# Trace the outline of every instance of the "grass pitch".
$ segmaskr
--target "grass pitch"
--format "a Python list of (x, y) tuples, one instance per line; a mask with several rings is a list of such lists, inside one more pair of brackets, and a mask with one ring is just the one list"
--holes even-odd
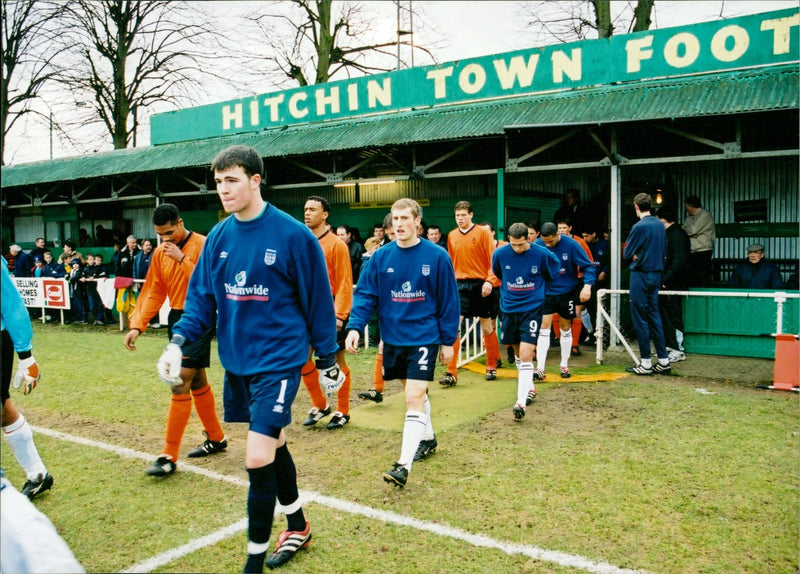
[[(430, 460), (415, 464), (405, 491), (390, 488), (379, 477), (398, 456), (404, 407), (399, 383), (388, 382), (385, 402), (377, 405), (353, 398), (352, 423), (339, 431), (301, 427), (309, 401), (301, 389), (288, 435), (302, 490), (342, 502), (336, 509), (319, 497), (305, 506), (315, 534), (311, 546), (281, 571), (286, 572), (501, 572), (570, 573), (598, 571), (603, 562), (617, 568), (663, 573), (796, 572), (798, 564), (798, 414), (796, 394), (766, 392), (751, 385), (682, 376), (620, 379), (589, 384), (552, 381), (537, 385), (539, 396), (522, 423), (513, 422), (514, 380), (484, 381), (481, 375), (462, 368), (456, 388), (430, 390), (439, 450)], [(203, 441), (195, 414), (185, 436), (177, 474), (159, 481), (143, 475), (150, 458), (136, 459), (36, 432), (35, 441), (55, 481), (54, 489), (34, 502), (53, 520), (87, 571), (123, 571), (240, 522), (245, 516), (244, 425), (224, 425), (230, 444), (228, 452), (205, 459), (185, 459), (187, 450)], [(13, 399), (32, 425), (156, 456), (160, 451), (170, 391), (155, 377), (155, 363), (166, 342), (164, 331), (140, 336), (136, 354), (124, 350), (120, 331), (36, 324), (34, 353), (43, 371), (42, 385), (26, 398), (14, 391)], [(231, 536), (171, 558), (153, 571), (240, 572), (247, 534), (242, 529)], [(349, 358), (354, 377), (353, 394), (369, 387), (374, 350)], [(517, 548), (549, 550), (584, 559), (590, 566), (573, 565), (514, 552)], [(620, 364), (574, 368), (572, 373), (598, 380), (621, 370)], [(20, 487), (25, 478), (3, 442), (3, 465), (11, 482)], [(188, 463), (232, 478), (234, 482), (218, 480), (183, 470)], [(452, 533), (478, 534), (506, 546), (486, 548)], [(221, 409), (221, 368), (215, 358), (209, 373)], [(352, 511), (362, 506), (391, 514), (399, 523)], [(413, 519), (442, 527), (439, 535), (402, 522)], [(271, 544), (285, 523), (277, 517)]]

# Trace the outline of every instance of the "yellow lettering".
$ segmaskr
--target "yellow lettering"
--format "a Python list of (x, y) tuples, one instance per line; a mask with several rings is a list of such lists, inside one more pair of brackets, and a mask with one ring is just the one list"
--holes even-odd
[(289, 108), (289, 112), (292, 117), (298, 119), (305, 117), (308, 113), (308, 109), (301, 109), (299, 104), (307, 99), (307, 94), (300, 92), (301, 93), (296, 93), (291, 96), (288, 104)]
[(497, 74), (498, 79), (502, 88), (507, 90), (513, 88), (516, 80), (520, 87), (528, 87), (532, 84), (535, 71), (539, 58), (539, 54), (531, 54), (526, 63), (522, 56), (515, 56), (510, 59), (508, 66), (506, 66), (506, 62), (502, 59), (494, 60), (493, 64)]
[(581, 48), (573, 48), (570, 56), (560, 51), (555, 51), (552, 56), (553, 72), (553, 79), (554, 83), (562, 83), (564, 74), (568, 76), (570, 80), (577, 81), (581, 79), (582, 72), (581, 61)]
[(469, 94), (474, 94), (480, 91), (485, 84), (486, 78), (485, 70), (478, 64), (469, 64), (463, 68), (459, 75), (459, 86), (464, 93)]
[[(712, 54), (717, 60), (725, 62), (733, 62), (744, 54), (749, 46), (749, 36), (746, 30), (739, 26), (731, 25), (722, 28), (715, 33), (711, 42), (711, 50)], [(733, 38), (733, 46), (729, 50), (726, 45), (728, 38)]]
[(370, 80), (367, 85), (368, 101), (368, 107), (371, 109), (376, 107), (378, 103), (386, 107), (391, 106), (392, 102), (391, 93), (391, 78), (387, 77), (383, 79), (383, 83), (382, 87), (376, 80)]
[(232, 111), (230, 106), (223, 106), (222, 113), (222, 129), (227, 130), (231, 129), (231, 122), (233, 122), (233, 128), (242, 128), (243, 124), (242, 111), (242, 104), (238, 103), (234, 107)]
[(800, 26), (800, 13), (788, 17), (770, 20), (766, 20), (761, 23), (761, 31), (773, 31), (773, 55), (790, 53), (791, 33), (791, 28)]
[(426, 78), (434, 80), (434, 99), (441, 99), (446, 97), (446, 84), (445, 79), (453, 75), (453, 67), (449, 67), (435, 70), (432, 70), (427, 73)]
[(282, 94), (269, 98), (264, 98), (263, 105), (269, 109), (269, 122), (277, 122), (279, 119), (279, 106), (284, 100), (285, 96)]
[[(679, 33), (669, 39), (666, 43), (664, 49), (664, 56), (667, 63), (676, 68), (681, 68), (689, 66), (696, 61), (700, 51), (700, 46), (699, 41), (696, 36), (687, 32)], [(680, 47), (683, 47), (683, 55), (680, 55)]]
[(350, 84), (347, 86), (348, 102), (348, 111), (357, 111), (359, 107), (358, 96), (358, 88), (357, 84)]
[(653, 40), (653, 36), (646, 36), (646, 37), (628, 41), (625, 46), (627, 57), (627, 62), (626, 71), (629, 73), (641, 71), (641, 62), (647, 59), (651, 59), (653, 55), (652, 46)]
[(250, 109), (250, 126), (257, 126), (259, 123), (259, 106), (257, 100), (252, 100), (249, 105)]
[(315, 91), (316, 111), (317, 117), (321, 117), (325, 115), (325, 106), (330, 104), (330, 112), (333, 114), (339, 113), (340, 109), (339, 100), (339, 88), (335, 86), (330, 89), (330, 95), (326, 96), (324, 89), (319, 89)]

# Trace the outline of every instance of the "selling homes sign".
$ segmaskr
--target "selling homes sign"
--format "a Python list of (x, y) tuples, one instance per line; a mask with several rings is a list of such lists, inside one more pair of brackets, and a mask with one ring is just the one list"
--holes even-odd
[(250, 132), (290, 125), (489, 99), (517, 96), (637, 80), (715, 72), (799, 61), (798, 36), (800, 17), (797, 9), (785, 10), (676, 28), (668, 28), (615, 36), (602, 40), (592, 40), (543, 47), (327, 83), (155, 115), (151, 118), (151, 143), (155, 145)]

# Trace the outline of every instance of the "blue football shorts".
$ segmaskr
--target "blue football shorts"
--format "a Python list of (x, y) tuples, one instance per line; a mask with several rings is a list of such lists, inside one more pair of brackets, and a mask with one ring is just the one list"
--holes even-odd
[(383, 355), (383, 370), (384, 380), (402, 380), (411, 379), (431, 382), (434, 378), (434, 371), (439, 350), (439, 345), (403, 346), (395, 346), (384, 342)]

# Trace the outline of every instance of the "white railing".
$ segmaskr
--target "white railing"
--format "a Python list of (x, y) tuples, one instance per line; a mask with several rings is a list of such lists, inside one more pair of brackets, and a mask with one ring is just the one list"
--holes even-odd
[[(780, 291), (773, 292), (711, 291), (671, 291), (665, 290), (659, 292), (659, 296), (713, 297), (764, 298), (773, 299), (777, 307), (776, 329), (774, 335), (783, 334), (783, 306), (787, 299), (800, 299), (800, 294)], [(606, 295), (630, 294), (630, 290), (612, 289), (599, 289), (597, 293), (597, 311), (595, 323), (595, 333), (599, 334), (596, 338), (596, 363), (601, 365), (603, 358), (603, 321), (607, 322), (616, 338), (620, 341), (635, 363), (639, 364), (639, 359), (617, 326), (603, 306), (603, 300)]]

